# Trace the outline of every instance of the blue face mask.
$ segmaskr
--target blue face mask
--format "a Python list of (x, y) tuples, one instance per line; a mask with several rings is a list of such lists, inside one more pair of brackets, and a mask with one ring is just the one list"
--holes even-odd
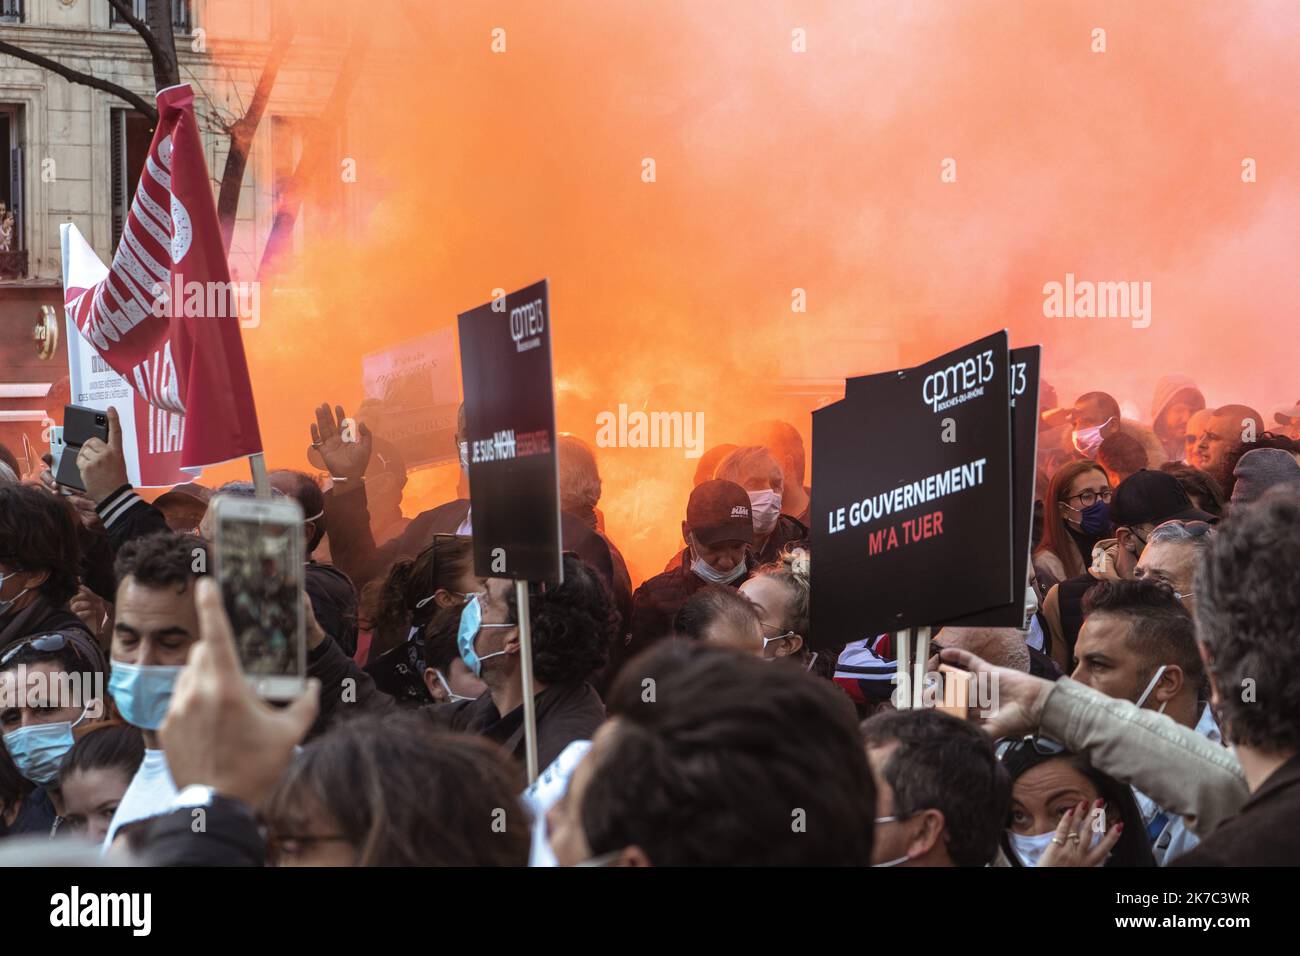
[(75, 722), (65, 721), (27, 726), (4, 735), (4, 742), (18, 770), (24, 778), (36, 784), (47, 785), (57, 778), (62, 760), (74, 742), (72, 728), (84, 720), (86, 713), (84, 709), (82, 716)]
[(507, 653), (503, 650), (479, 657), (475, 649), (475, 641), (481, 628), (490, 627), (514, 627), (514, 624), (483, 624), (482, 619), (482, 608), (477, 593), (467, 601), (461, 615), (457, 641), (460, 658), (475, 677), (481, 677), (483, 661)]
[(1111, 530), (1111, 522), (1108, 504), (1099, 500), (1092, 505), (1080, 511), (1080, 526), (1083, 533), (1090, 536), (1103, 536)]
[(109, 680), (109, 690), (123, 718), (131, 725), (148, 730), (158, 730), (165, 717), (181, 666), (137, 665), (113, 660)]

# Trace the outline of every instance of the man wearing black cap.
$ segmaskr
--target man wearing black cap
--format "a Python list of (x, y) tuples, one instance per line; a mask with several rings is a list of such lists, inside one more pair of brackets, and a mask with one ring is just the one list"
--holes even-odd
[(691, 493), (681, 531), (686, 545), (681, 554), (679, 566), (646, 580), (634, 593), (631, 625), (625, 646), (618, 655), (618, 665), (673, 632), (672, 621), (677, 611), (695, 592), (709, 584), (737, 587), (748, 578), (756, 564), (748, 549), (754, 539), (749, 494), (739, 485), (730, 481), (715, 479), (700, 483)]
[(1176, 478), (1165, 472), (1142, 469), (1123, 481), (1115, 491), (1110, 507), (1111, 518), (1116, 528), (1116, 537), (1100, 540), (1094, 547), (1092, 564), (1082, 575), (1063, 581), (1051, 588), (1043, 600), (1042, 611), (1052, 642), (1052, 656), (1068, 672), (1073, 669), (1074, 646), (1083, 620), (1082, 602), (1084, 594), (1099, 581), (1133, 580), (1138, 562), (1149, 536), (1157, 525), (1173, 519), (1214, 523), (1217, 519), (1195, 507)]

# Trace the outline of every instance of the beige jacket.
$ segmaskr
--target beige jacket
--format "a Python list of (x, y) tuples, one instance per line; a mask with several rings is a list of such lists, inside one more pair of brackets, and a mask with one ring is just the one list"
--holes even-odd
[(1099, 770), (1143, 792), (1165, 810), (1184, 816), (1187, 827), (1199, 837), (1204, 837), (1223, 820), (1236, 814), (1250, 796), (1244, 773), (1234, 753), (1163, 714), (1139, 708), (1129, 701), (1108, 697), (1067, 677), (1055, 682), (1047, 697), (1040, 723), (1040, 732), (1085, 756)]

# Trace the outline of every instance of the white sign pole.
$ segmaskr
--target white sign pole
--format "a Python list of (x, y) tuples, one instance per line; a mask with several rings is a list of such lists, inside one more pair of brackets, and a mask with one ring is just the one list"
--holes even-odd
[(527, 781), (530, 786), (539, 774), (535, 702), (533, 691), (533, 662), (528, 582), (518, 579), (515, 583), (516, 593), (516, 605), (520, 640), (521, 678), (523, 693), (523, 709)]

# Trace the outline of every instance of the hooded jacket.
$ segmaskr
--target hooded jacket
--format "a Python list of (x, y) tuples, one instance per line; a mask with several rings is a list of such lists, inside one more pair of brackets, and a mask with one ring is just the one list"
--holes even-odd
[[(1192, 391), (1200, 400), (1202, 409), (1206, 406), (1204, 395), (1189, 376), (1178, 374), (1169, 374), (1158, 380), (1154, 393), (1151, 416), (1152, 430), (1163, 443), (1165, 454), (1170, 456), (1168, 460), (1182, 460), (1186, 450), (1183, 444), (1183, 436), (1177, 436), (1166, 443), (1155, 430), (1167, 408), (1179, 394), (1185, 391)], [(1158, 463), (1154, 463), (1151, 467), (1158, 467)]]

